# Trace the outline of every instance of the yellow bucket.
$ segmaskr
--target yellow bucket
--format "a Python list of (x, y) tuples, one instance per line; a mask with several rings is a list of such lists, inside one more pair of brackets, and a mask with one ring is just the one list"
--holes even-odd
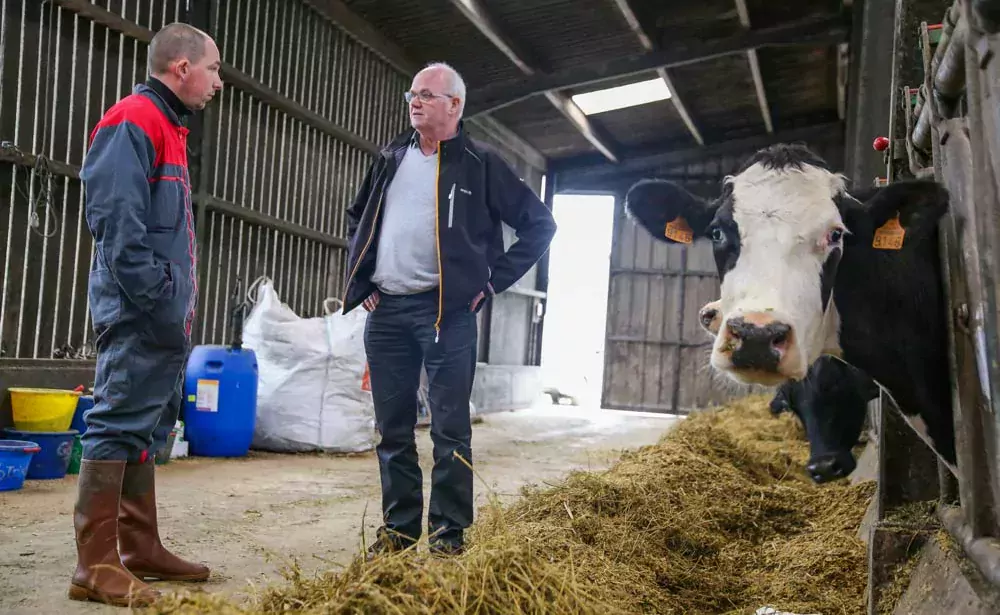
[(57, 432), (69, 430), (81, 392), (71, 390), (32, 388), (9, 388), (11, 400), (14, 428), (19, 431)]

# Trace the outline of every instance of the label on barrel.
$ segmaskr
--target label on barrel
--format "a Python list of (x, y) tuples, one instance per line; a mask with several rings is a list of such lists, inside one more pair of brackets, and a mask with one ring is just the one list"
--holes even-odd
[(218, 388), (219, 382), (215, 380), (198, 379), (197, 384), (196, 411), (218, 412)]

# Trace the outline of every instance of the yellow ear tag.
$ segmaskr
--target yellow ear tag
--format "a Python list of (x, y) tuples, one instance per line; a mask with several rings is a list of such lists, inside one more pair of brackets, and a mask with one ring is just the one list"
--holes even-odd
[(872, 244), (872, 248), (884, 250), (900, 250), (903, 246), (905, 231), (899, 221), (898, 212), (895, 217), (889, 220), (882, 226), (875, 231)]
[(689, 244), (693, 242), (693, 231), (683, 217), (679, 216), (672, 221), (667, 223), (664, 234), (667, 238), (680, 243)]

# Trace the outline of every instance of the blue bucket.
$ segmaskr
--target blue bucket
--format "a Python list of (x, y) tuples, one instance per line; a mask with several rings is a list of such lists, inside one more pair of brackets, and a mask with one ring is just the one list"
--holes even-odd
[(93, 395), (81, 395), (78, 400), (75, 412), (69, 429), (75, 430), (82, 436), (86, 430), (86, 425), (84, 419), (84, 412), (94, 407), (94, 400)]
[(0, 440), (0, 491), (11, 491), (21, 489), (25, 480), (28, 468), (34, 455), (41, 450), (36, 442), (17, 440)]
[(29, 480), (59, 479), (66, 475), (71, 457), (74, 437), (79, 433), (75, 430), (71, 430), (59, 432), (31, 432), (6, 429), (5, 434), (14, 439), (29, 441), (37, 444), (41, 448), (31, 460), (26, 477)]

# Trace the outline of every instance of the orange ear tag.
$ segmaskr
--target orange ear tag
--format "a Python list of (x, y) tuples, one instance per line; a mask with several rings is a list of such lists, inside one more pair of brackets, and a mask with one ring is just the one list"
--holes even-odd
[(693, 231), (683, 217), (679, 216), (672, 221), (667, 223), (664, 234), (667, 238), (680, 243), (689, 244), (693, 242)]
[(900, 250), (903, 246), (905, 231), (900, 224), (898, 213), (895, 217), (889, 220), (882, 226), (875, 231), (872, 244), (872, 248), (883, 250)]

